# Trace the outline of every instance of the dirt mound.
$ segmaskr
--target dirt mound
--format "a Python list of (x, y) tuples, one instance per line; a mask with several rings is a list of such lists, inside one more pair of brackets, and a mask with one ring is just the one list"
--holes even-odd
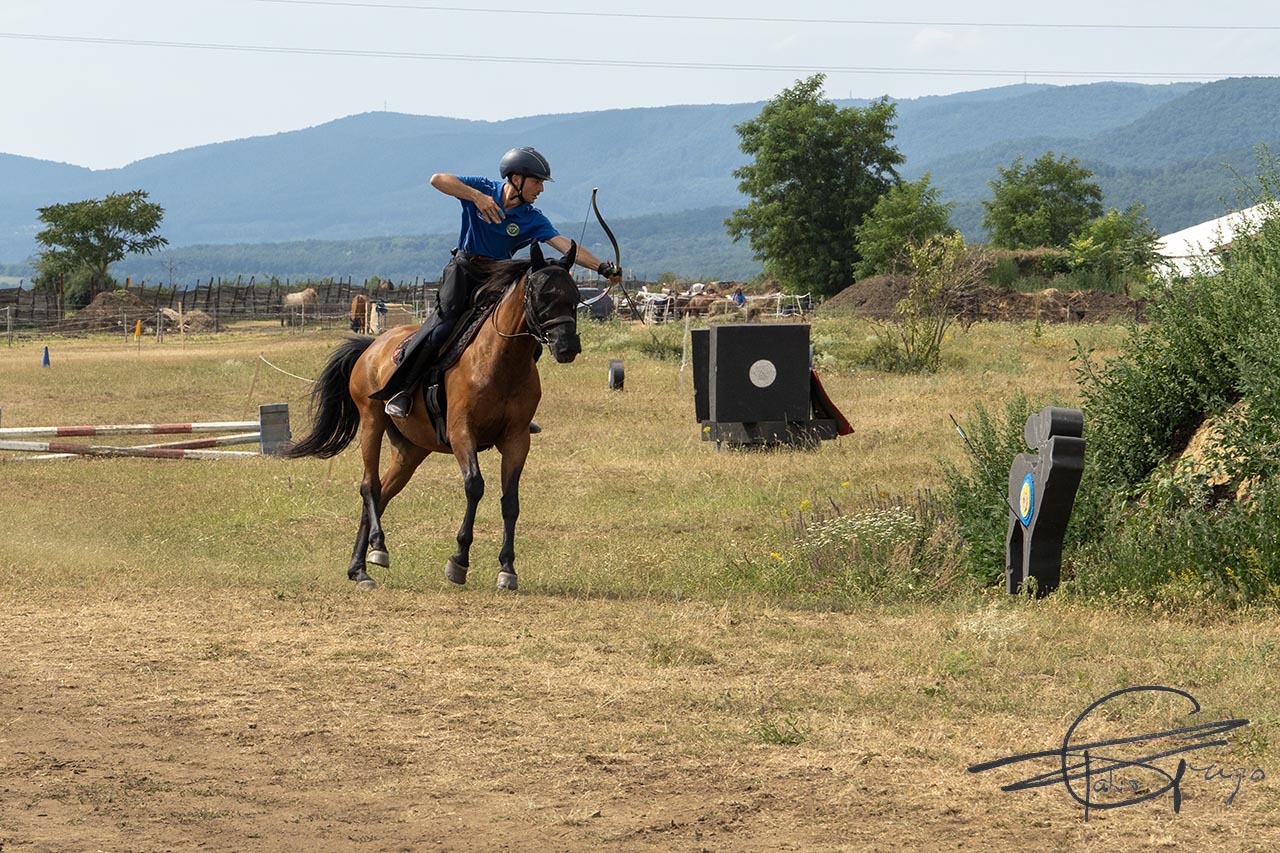
[(192, 309), (180, 315), (178, 311), (165, 307), (162, 311), (165, 324), (165, 332), (170, 333), (184, 331), (188, 333), (198, 333), (210, 331), (215, 328), (214, 318), (209, 314), (199, 309)]
[(155, 310), (126, 288), (100, 292), (89, 304), (58, 324), (57, 330), (61, 332), (82, 332), (132, 329), (140, 319), (148, 329), (155, 324)]
[[(144, 301), (127, 288), (98, 293), (90, 304), (72, 314), (56, 326), (56, 330), (63, 333), (108, 332), (132, 332), (141, 320), (143, 334), (154, 334), (157, 320), (157, 310), (154, 305)], [(194, 308), (182, 314), (182, 325), (187, 333), (198, 333), (210, 331), (215, 327), (214, 316)], [(184, 330), (179, 328), (179, 313), (169, 308), (160, 308), (166, 333), (174, 333)]]
[(1013, 321), (1038, 319), (1042, 322), (1060, 323), (1109, 321), (1118, 319), (1141, 320), (1144, 301), (1132, 299), (1121, 294), (1094, 290), (1065, 292), (1052, 288), (1034, 293), (1023, 293), (987, 285), (979, 287), (961, 301), (958, 317), (967, 322), (983, 320)]
[(824, 315), (848, 314), (875, 319), (889, 319), (896, 315), (896, 305), (908, 294), (910, 279), (905, 276), (884, 275), (864, 279), (845, 289), (821, 304), (817, 312)]
[[(1098, 322), (1119, 319), (1141, 320), (1144, 300), (1134, 300), (1122, 294), (1091, 290), (1065, 292), (1052, 288), (1035, 293), (1027, 293), (986, 285), (975, 288), (956, 303), (956, 317), (965, 322), (985, 320), (1002, 321), (1039, 320), (1043, 322)], [(896, 317), (896, 305), (909, 294), (909, 277), (885, 275), (869, 278), (858, 282), (824, 302), (818, 310), (823, 315), (850, 315), (884, 320)]]

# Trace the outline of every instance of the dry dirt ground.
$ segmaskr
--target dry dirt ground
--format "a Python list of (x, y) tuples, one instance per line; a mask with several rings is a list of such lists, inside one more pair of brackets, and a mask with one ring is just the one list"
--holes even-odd
[[(417, 595), (385, 589), (368, 596), (337, 588), (290, 596), (261, 591), (7, 591), (0, 596), (0, 703), (0, 849), (18, 851), (816, 850), (1175, 849), (1186, 843), (1217, 850), (1277, 850), (1280, 824), (1267, 783), (1248, 783), (1230, 807), (1223, 782), (1188, 781), (1179, 816), (1165, 799), (1084, 820), (1062, 789), (1002, 794), (999, 779), (965, 773), (968, 763), (1054, 745), (1059, 720), (1016, 720), (1010, 708), (951, 701), (936, 655), (944, 635), (936, 614), (823, 614), (748, 607), (443, 591)], [(990, 646), (992, 675), (1024, 653), (1016, 632)], [(1048, 690), (1061, 679), (1028, 672), (1019, 690)], [(1072, 627), (1117, 636), (1124, 624), (1100, 622)]]

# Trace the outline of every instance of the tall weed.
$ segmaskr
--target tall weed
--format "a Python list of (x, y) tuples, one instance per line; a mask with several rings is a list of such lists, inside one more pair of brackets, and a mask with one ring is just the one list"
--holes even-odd
[(1015, 456), (1027, 451), (1023, 431), (1027, 417), (1039, 409), (1019, 392), (1008, 400), (1002, 413), (992, 413), (980, 402), (961, 426), (970, 452), (962, 465), (943, 463), (944, 499), (964, 546), (961, 561), (966, 574), (985, 585), (996, 584), (1003, 578), (1008, 520), (1010, 516), (1006, 480)]
[(932, 493), (922, 492), (911, 498), (872, 495), (842, 507), (831, 501), (830, 508), (799, 515), (788, 525), (792, 546), (784, 553), (771, 554), (778, 564), (773, 570), (788, 593), (804, 600), (824, 602), (839, 608), (867, 598), (932, 599), (976, 588), (960, 570), (960, 541), (942, 503)]

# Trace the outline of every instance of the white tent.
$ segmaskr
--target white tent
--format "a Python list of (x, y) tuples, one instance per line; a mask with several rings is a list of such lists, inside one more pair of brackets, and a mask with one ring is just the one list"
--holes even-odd
[(1258, 205), (1160, 237), (1156, 246), (1157, 253), (1167, 260), (1170, 273), (1176, 276), (1190, 276), (1198, 267), (1216, 270), (1223, 254), (1228, 251), (1236, 237), (1257, 231), (1269, 211), (1262, 210), (1267, 205)]

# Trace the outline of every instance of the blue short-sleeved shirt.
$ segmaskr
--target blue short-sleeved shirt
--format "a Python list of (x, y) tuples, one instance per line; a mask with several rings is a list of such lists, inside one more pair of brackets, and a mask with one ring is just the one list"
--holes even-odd
[[(478, 208), (470, 201), (460, 200), (462, 208), (461, 229), (458, 244), (459, 251), (502, 260), (510, 259), (516, 252), (535, 241), (544, 242), (560, 234), (542, 212), (528, 203), (523, 203), (511, 209), (504, 210), (505, 217), (498, 225), (487, 222), (479, 214)], [(501, 209), (503, 183), (477, 176), (458, 176), (461, 182), (492, 197)]]

